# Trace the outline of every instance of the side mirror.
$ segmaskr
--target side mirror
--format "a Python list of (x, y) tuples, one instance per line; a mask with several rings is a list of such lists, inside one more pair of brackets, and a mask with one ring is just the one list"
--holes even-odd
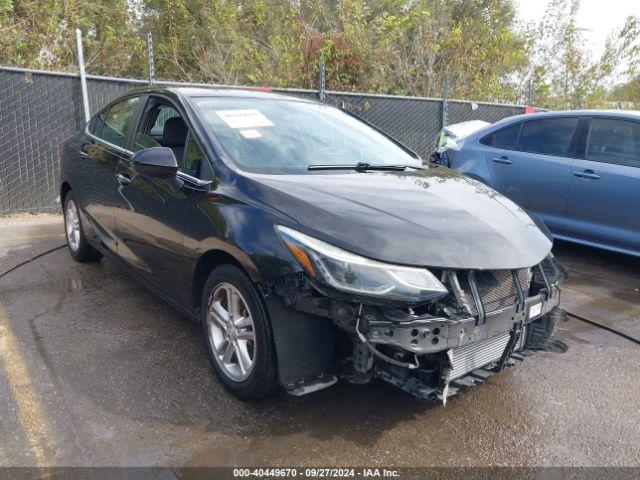
[(133, 163), (136, 172), (143, 175), (159, 177), (168, 177), (175, 176), (178, 170), (178, 166), (177, 161), (173, 152), (169, 147), (151, 147), (140, 151), (134, 154), (131, 159)]

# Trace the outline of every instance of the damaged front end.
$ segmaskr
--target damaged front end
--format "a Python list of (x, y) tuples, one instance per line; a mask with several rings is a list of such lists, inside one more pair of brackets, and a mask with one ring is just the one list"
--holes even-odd
[[(281, 381), (290, 393), (300, 395), (332, 385), (337, 377), (359, 384), (380, 378), (425, 401), (444, 401), (463, 387), (478, 383), (528, 354), (527, 350), (547, 348), (559, 317), (560, 285), (567, 275), (551, 254), (538, 264), (530, 267), (506, 270), (425, 269), (389, 266), (353, 255), (289, 229), (282, 229), (281, 236), (305, 272), (264, 283), (261, 289), (273, 314), (289, 316), (288, 327), (281, 327), (275, 336), (279, 357), (285, 363), (305, 362), (305, 358), (319, 355), (321, 368), (302, 370), (305, 374), (281, 375)], [(287, 310), (312, 321), (306, 326), (297, 325), (298, 334), (281, 334), (295, 322)], [(302, 346), (289, 341), (293, 335)], [(297, 358), (288, 349), (299, 350)], [(326, 325), (331, 325), (331, 332), (327, 334)]]

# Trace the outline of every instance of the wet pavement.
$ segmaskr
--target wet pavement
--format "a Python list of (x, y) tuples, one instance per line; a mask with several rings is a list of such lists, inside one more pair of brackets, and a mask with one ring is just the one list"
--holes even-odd
[[(299, 399), (281, 393), (261, 402), (242, 402), (228, 395), (213, 374), (197, 327), (106, 261), (82, 265), (73, 262), (65, 248), (28, 263), (0, 279), (0, 466), (147, 466), (264, 465), (305, 466), (540, 466), (555, 465), (640, 466), (640, 346), (611, 333), (573, 319), (561, 326), (557, 337), (570, 345), (566, 354), (543, 352), (450, 399), (446, 406), (423, 404), (391, 387), (379, 382), (360, 387), (343, 384)], [(569, 269), (571, 277), (563, 292), (563, 304), (567, 309), (640, 337), (640, 259), (559, 243), (555, 254)], [(60, 217), (35, 218), (0, 223), (0, 272), (64, 242)]]

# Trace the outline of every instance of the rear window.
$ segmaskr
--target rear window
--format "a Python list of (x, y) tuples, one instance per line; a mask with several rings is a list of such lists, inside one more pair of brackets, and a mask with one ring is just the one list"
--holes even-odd
[(591, 123), (591, 128), (585, 158), (589, 160), (635, 166), (640, 168), (640, 123), (625, 120), (598, 118), (594, 118)]
[(573, 135), (577, 126), (578, 120), (575, 118), (552, 118), (537, 120), (532, 120), (524, 122), (519, 138), (517, 146), (517, 150), (528, 152), (559, 156), (568, 156), (572, 142)]
[(496, 148), (509, 149), (515, 149), (520, 131), (521, 123), (519, 122), (492, 133), (490, 139), (488, 139), (490, 143), (484, 143), (490, 145)]

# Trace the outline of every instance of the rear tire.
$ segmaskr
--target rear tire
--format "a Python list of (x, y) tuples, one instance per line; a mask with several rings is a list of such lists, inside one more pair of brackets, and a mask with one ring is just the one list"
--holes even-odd
[(72, 191), (69, 191), (65, 197), (63, 212), (64, 216), (65, 232), (69, 251), (74, 260), (82, 263), (87, 262), (91, 262), (99, 260), (103, 255), (93, 247), (87, 243), (82, 224), (78, 208), (74, 197)]
[(260, 399), (271, 393), (277, 382), (277, 364), (272, 332), (270, 323), (259, 293), (249, 278), (238, 268), (228, 263), (213, 269), (205, 284), (201, 301), (201, 322), (208, 354), (218, 377), (228, 390), (241, 399)]

